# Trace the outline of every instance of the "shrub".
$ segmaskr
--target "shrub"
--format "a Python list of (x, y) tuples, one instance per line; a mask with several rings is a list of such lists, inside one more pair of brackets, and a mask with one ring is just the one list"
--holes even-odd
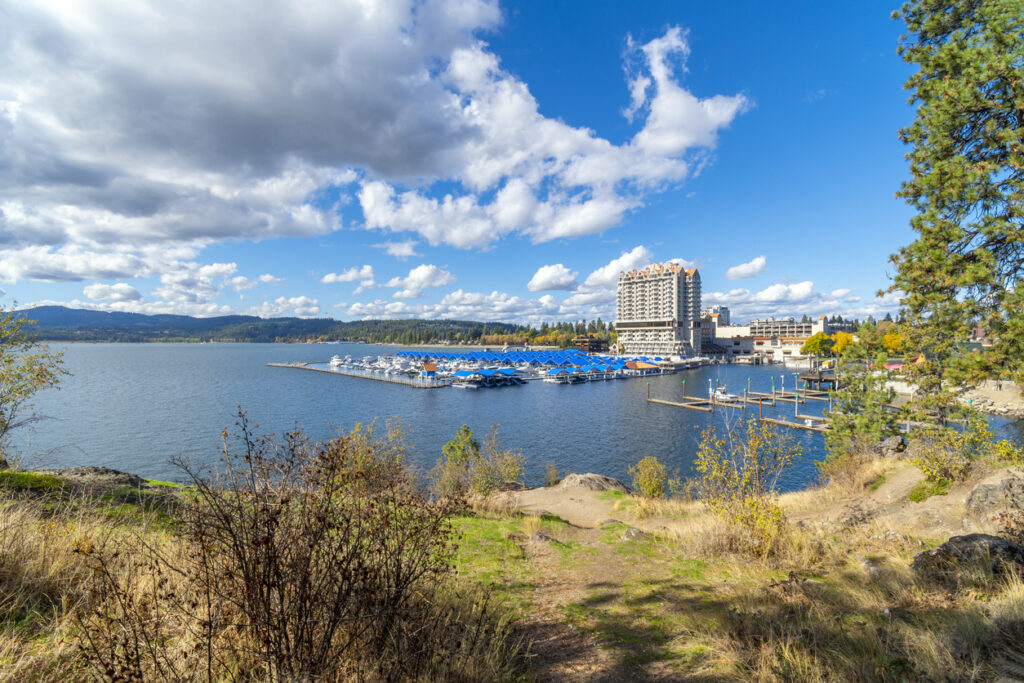
[(498, 426), (493, 424), (482, 448), (467, 425), (462, 425), (454, 438), (442, 447), (442, 456), (431, 472), (434, 492), (441, 497), (457, 497), (468, 491), (484, 496), (493, 492), (507, 482), (519, 482), (523, 476), (525, 459), (520, 451), (500, 448), (497, 435)]
[(544, 479), (545, 485), (549, 487), (557, 485), (561, 480), (561, 476), (557, 467), (554, 462), (548, 462), (545, 467)]
[(667, 475), (667, 471), (664, 465), (654, 456), (646, 456), (634, 465), (628, 468), (628, 472), (631, 476), (634, 490), (642, 496), (649, 498), (664, 498)]
[(240, 412), (238, 442), (226, 439), (220, 471), (199, 470), (180, 462), (192, 485), (179, 510), (180, 552), (157, 552), (146, 546), (84, 546), (79, 550), (95, 563), (97, 605), (79, 621), (87, 660), (98, 675), (120, 680), (334, 680), (342, 678), (392, 680), (502, 676), (499, 672), (475, 670), (472, 665), (491, 632), (504, 644), (507, 633), (487, 607), (451, 599), (445, 588), (455, 547), (449, 517), (460, 504), (454, 499), (431, 499), (403, 466), (404, 446), (395, 434), (377, 435), (373, 425), (361, 426), (326, 443), (312, 443), (297, 430), (280, 441), (253, 435), (244, 413)]
[(751, 418), (742, 433), (720, 438), (713, 426), (704, 431), (698, 450), (695, 468), (699, 474), (697, 485), (704, 502), (733, 528), (736, 549), (766, 556), (776, 548), (785, 527), (785, 516), (776, 501), (778, 478), (803, 450), (791, 436), (779, 433), (768, 424)]
[(928, 481), (946, 486), (966, 480), (977, 462), (988, 455), (993, 446), (993, 436), (984, 418), (978, 414), (973, 412), (967, 415), (966, 423), (961, 428), (934, 424), (921, 428), (917, 434), (913, 446), (912, 463), (920, 469)]

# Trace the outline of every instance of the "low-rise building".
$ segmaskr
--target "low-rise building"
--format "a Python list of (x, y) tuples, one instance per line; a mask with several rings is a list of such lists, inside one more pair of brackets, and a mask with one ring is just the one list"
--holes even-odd
[(853, 323), (836, 320), (832, 322), (825, 316), (820, 316), (816, 321), (797, 321), (793, 318), (770, 318), (752, 321), (746, 325), (725, 325), (717, 324), (717, 319), (709, 313), (707, 317), (713, 329), (713, 343), (725, 349), (728, 357), (756, 356), (767, 362), (783, 362), (787, 359), (802, 357), (801, 349), (808, 339), (818, 333), (832, 335), (838, 331), (853, 331)]

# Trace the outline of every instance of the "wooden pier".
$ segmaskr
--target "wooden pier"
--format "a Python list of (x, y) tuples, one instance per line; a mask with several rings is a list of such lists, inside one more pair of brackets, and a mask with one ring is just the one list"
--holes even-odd
[(677, 402), (653, 398), (647, 398), (648, 403), (652, 403), (701, 411), (702, 412), (714, 412), (710, 405), (710, 401), (698, 399), (684, 399), (683, 401)]
[[(648, 384), (647, 402), (655, 404), (713, 413), (716, 408), (729, 408), (746, 410), (748, 406), (757, 406), (758, 420), (770, 424), (820, 433), (827, 433), (831, 420), (823, 416), (803, 415), (799, 414), (799, 404), (806, 404), (808, 398), (828, 401), (827, 392), (816, 392), (813, 397), (804, 392), (777, 392), (770, 393), (751, 392), (730, 400), (715, 400), (711, 398), (683, 397), (677, 401), (654, 398), (650, 397), (650, 388)], [(776, 407), (776, 401), (794, 403), (794, 420), (763, 417), (763, 406)]]
[(825, 384), (831, 389), (835, 388), (837, 383), (836, 376), (834, 371), (824, 371), (818, 370), (803, 373), (799, 375), (799, 381), (805, 382), (805, 386), (813, 386), (820, 390)]
[(397, 376), (393, 376), (367, 371), (342, 368), (329, 368), (311, 367), (312, 362), (298, 362), (294, 363), (267, 363), (271, 367), (277, 367), (301, 369), (378, 381), (407, 386), (414, 388), (423, 389), (443, 388), (448, 386), (452, 383), (447, 379)]
[(820, 425), (813, 423), (809, 425), (805, 423), (800, 423), (791, 421), (772, 418), (761, 418), (761, 421), (771, 424), (791, 428), (798, 429), (820, 433), (827, 433), (828, 429), (828, 425), (824, 423)]

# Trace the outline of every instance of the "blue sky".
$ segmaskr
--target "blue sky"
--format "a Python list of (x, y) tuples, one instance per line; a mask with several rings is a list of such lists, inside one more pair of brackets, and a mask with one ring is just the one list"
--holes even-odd
[(284, 3), (25, 3), (11, 2), (0, 74), (0, 275), (5, 301), (156, 313), (328, 316), (339, 319), (437, 317), (538, 323), (543, 320), (614, 318), (614, 283), (619, 270), (677, 258), (697, 266), (702, 274), (705, 304), (727, 304), (739, 320), (768, 315), (883, 314), (898, 305), (894, 297), (874, 297), (888, 282), (887, 256), (912, 239), (908, 208), (893, 196), (907, 170), (897, 131), (914, 116), (902, 86), (910, 72), (895, 53), (903, 25), (891, 19), (889, 3), (530, 2), (513, 5), (474, 0), (374, 3), (341, 0), (320, 8)]

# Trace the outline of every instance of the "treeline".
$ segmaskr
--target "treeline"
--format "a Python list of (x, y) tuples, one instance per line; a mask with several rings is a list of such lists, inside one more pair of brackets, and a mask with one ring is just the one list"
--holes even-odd
[(344, 322), (328, 319), (275, 318), (265, 319), (249, 316), (232, 316), (205, 318), (182, 316), (149, 316), (137, 314), (118, 314), (53, 307), (41, 307), (23, 312), (26, 318), (37, 321), (34, 331), (39, 339), (48, 341), (81, 342), (298, 342), (343, 341), (383, 344), (391, 343), (412, 345), (438, 343), (496, 345), (549, 345), (568, 347), (576, 335), (587, 333), (609, 340), (614, 340), (614, 332), (604, 320), (544, 323), (538, 328), (507, 323), (448, 320), (371, 320)]

